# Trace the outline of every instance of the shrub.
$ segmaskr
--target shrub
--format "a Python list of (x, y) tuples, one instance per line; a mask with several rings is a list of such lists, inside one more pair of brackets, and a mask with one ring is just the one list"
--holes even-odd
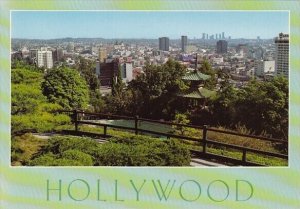
[(30, 165), (47, 166), (89, 166), (93, 165), (100, 166), (184, 166), (188, 166), (190, 162), (190, 154), (188, 149), (177, 140), (163, 140), (146, 136), (135, 136), (133, 135), (129, 137), (120, 137), (111, 139), (108, 143), (101, 144), (90, 138), (85, 137), (63, 136), (54, 137), (48, 140), (48, 145), (39, 153), (41, 154), (30, 161)]
[(145, 136), (132, 136), (128, 138), (113, 138), (110, 143), (106, 143), (102, 145), (98, 151), (96, 156), (95, 161), (97, 165), (114, 166), (188, 166), (190, 162), (190, 155), (189, 151), (186, 147), (176, 140), (163, 140), (149, 137)]
[(56, 158), (58, 157), (51, 153), (47, 153), (47, 154), (42, 155), (38, 157), (31, 161), (30, 161), (29, 165), (34, 166), (82, 166), (84, 165), (80, 162), (76, 160), (67, 159), (63, 158)]
[(99, 143), (94, 140), (90, 138), (85, 137), (65, 136), (57, 136), (50, 139), (49, 140), (48, 146), (45, 148), (45, 152), (51, 152), (56, 155), (63, 155), (64, 152), (70, 150), (76, 150), (90, 155), (94, 155), (99, 147), (100, 145)]
[(62, 153), (62, 158), (70, 160), (74, 160), (79, 162), (86, 166), (91, 166), (93, 165), (93, 161), (92, 156), (83, 152), (76, 150), (68, 150)]
[(47, 142), (43, 139), (39, 139), (28, 133), (23, 135), (14, 137), (12, 138), (11, 149), (11, 157), (12, 165), (27, 165), (31, 158), (45, 146)]

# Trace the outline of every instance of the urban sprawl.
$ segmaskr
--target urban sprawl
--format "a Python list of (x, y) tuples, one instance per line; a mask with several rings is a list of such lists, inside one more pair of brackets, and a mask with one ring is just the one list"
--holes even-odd
[(186, 36), (182, 36), (177, 39), (170, 39), (167, 37), (160, 37), (157, 39), (119, 39), (115, 40), (111, 39), (93, 38), (71, 38), (44, 40), (18, 39), (12, 39), (12, 44), (11, 59), (14, 60), (18, 59), (46, 70), (63, 65), (72, 67), (82, 58), (95, 62), (95, 73), (100, 81), (102, 94), (109, 94), (111, 90), (112, 80), (118, 73), (120, 69), (123, 82), (127, 83), (136, 78), (138, 75), (143, 74), (146, 63), (157, 65), (165, 64), (169, 59), (176, 60), (186, 67), (191, 72), (198, 67), (200, 67), (204, 60), (207, 60), (214, 69), (219, 69), (230, 74), (230, 82), (237, 87), (243, 86), (250, 80), (254, 78), (261, 80), (268, 80), (273, 77), (279, 75), (284, 76), (288, 78), (289, 70), (289, 35), (281, 33), (276, 37), (272, 39), (261, 39), (259, 36), (255, 39), (232, 39), (230, 36), (226, 37), (224, 31), (223, 33), (211, 35), (203, 33), (201, 38), (191, 38)]

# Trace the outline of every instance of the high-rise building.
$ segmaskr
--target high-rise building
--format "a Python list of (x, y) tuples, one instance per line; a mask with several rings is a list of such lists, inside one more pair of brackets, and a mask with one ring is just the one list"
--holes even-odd
[(265, 60), (257, 60), (255, 63), (255, 75), (258, 76), (263, 76), (267, 73), (274, 73), (275, 69), (275, 61), (273, 60), (269, 61)]
[(275, 74), (278, 76), (282, 75), (288, 78), (289, 70), (289, 34), (285, 34), (281, 33), (278, 35), (280, 36), (275, 38)]
[(167, 37), (160, 37), (159, 40), (159, 50), (165, 51), (169, 51), (169, 38)]
[(222, 39), (225, 39), (225, 32), (222, 32)]
[(40, 50), (38, 51), (37, 52), (37, 66), (40, 67), (44, 67), (48, 69), (51, 69), (53, 66), (53, 64), (52, 51)]
[(99, 48), (99, 59), (100, 63), (106, 62), (105, 61), (105, 60), (107, 57), (107, 52), (106, 48)]
[(202, 33), (202, 39), (205, 39), (206, 38), (206, 34), (204, 33)]
[(228, 45), (227, 41), (223, 40), (218, 40), (220, 41), (217, 41), (216, 49), (217, 53), (223, 54), (221, 53), (227, 53), (227, 45)]
[(101, 86), (112, 86), (112, 82), (114, 78), (118, 75), (119, 71), (119, 64), (117, 60), (116, 59), (112, 59), (114, 60), (103, 62), (105, 63), (100, 63), (100, 66), (98, 66), (98, 70), (96, 65), (96, 73), (98, 76), (99, 77)]
[(181, 36), (181, 48), (182, 52), (186, 52), (187, 44), (187, 36)]
[(63, 55), (63, 49), (61, 48), (56, 48), (56, 50), (52, 51), (52, 56), (53, 62), (58, 62), (62, 61)]

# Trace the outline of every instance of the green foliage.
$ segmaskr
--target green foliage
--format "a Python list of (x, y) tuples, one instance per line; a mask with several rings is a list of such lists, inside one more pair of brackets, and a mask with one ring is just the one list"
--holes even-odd
[(61, 136), (54, 137), (48, 140), (47, 146), (44, 146), (42, 150), (33, 157), (29, 163), (29, 165), (49, 166), (80, 165), (88, 166), (92, 165), (101, 166), (188, 166), (190, 162), (190, 154), (188, 149), (177, 140), (163, 140), (146, 136), (137, 136), (129, 134), (125, 134), (121, 137), (112, 138), (108, 143), (100, 144), (91, 138), (83, 137)]
[(275, 77), (272, 81), (259, 82), (255, 80), (250, 82), (244, 87), (240, 89), (236, 89), (231, 86), (228, 86), (221, 91), (213, 104), (213, 114), (214, 112), (216, 122), (222, 125), (234, 127), (236, 124), (245, 125), (246, 128), (255, 131), (256, 134), (267, 133), (269, 136), (287, 139), (288, 127), (288, 82), (286, 78), (280, 77)]
[(46, 152), (50, 152), (56, 155), (62, 155), (65, 151), (72, 150), (77, 150), (84, 153), (91, 155), (94, 155), (96, 151), (99, 147), (101, 145), (94, 140), (90, 138), (85, 137), (65, 136), (57, 136), (50, 139), (49, 138), (48, 146), (43, 150)]
[(94, 91), (99, 90), (100, 84), (100, 82), (95, 73), (95, 63), (86, 59), (85, 59), (82, 57), (81, 56), (79, 62), (76, 67), (78, 71), (79, 71), (81, 75), (85, 80), (89, 87), (90, 91)]
[(37, 110), (40, 103), (46, 102), (46, 98), (42, 95), (39, 86), (32, 84), (34, 85), (22, 84), (12, 84), (12, 88), (11, 111), (13, 115), (15, 115), (31, 113), (35, 112)]
[(83, 152), (76, 150), (68, 150), (62, 153), (62, 158), (70, 160), (74, 160), (79, 162), (86, 166), (91, 166), (93, 165), (93, 161), (92, 156)]
[(13, 69), (12, 72), (12, 91), (11, 108), (12, 118), (11, 122), (12, 126), (12, 134), (15, 134), (16, 132), (28, 130), (41, 132), (50, 131), (54, 129), (58, 125), (68, 124), (70, 122), (70, 118), (62, 113), (58, 115), (53, 113), (53, 112), (61, 109), (62, 107), (57, 104), (48, 103), (46, 97), (42, 94), (40, 85), (43, 78), (43, 74), (38, 72), (34, 72), (30, 70), (24, 69)]
[(52, 113), (40, 111), (41, 112), (37, 111), (38, 112), (28, 114), (18, 115), (12, 115), (11, 125), (12, 127), (12, 134), (22, 131), (44, 132), (46, 132), (54, 130), (56, 126), (60, 125), (69, 124), (70, 122), (70, 117), (64, 114), (58, 115)]
[(12, 165), (26, 165), (34, 155), (38, 152), (45, 146), (47, 142), (43, 139), (39, 139), (28, 133), (23, 135), (19, 136), (12, 137), (11, 146), (11, 159)]
[(36, 158), (29, 162), (29, 165), (32, 166), (85, 166), (80, 161), (69, 159), (63, 158), (59, 158), (51, 153), (47, 153), (47, 154), (42, 155)]
[(11, 82), (15, 84), (21, 84), (19, 83), (28, 84), (26, 85), (35, 83), (39, 84), (42, 80), (43, 78), (43, 74), (41, 72), (37, 72), (35, 71), (29, 70), (25, 68), (21, 69), (20, 68), (16, 69), (13, 69), (11, 73)]
[(106, 143), (101, 146), (97, 154), (96, 161), (97, 165), (114, 166), (188, 166), (190, 162), (190, 154), (188, 149), (177, 140), (164, 140), (152, 138), (144, 136), (131, 136), (133, 137), (119, 138), (113, 138), (110, 143)]
[(188, 88), (181, 80), (182, 76), (186, 73), (186, 68), (182, 65), (172, 60), (170, 60), (164, 64), (160, 66), (152, 65), (146, 65), (144, 71), (145, 73), (139, 76), (129, 84), (129, 89), (132, 93), (132, 109), (138, 114), (144, 117), (157, 118), (162, 118), (164, 117), (169, 118), (174, 116), (176, 109), (180, 107), (178, 100), (177, 93), (181, 90)]
[(71, 69), (67, 68), (60, 68), (51, 70), (45, 75), (44, 80), (42, 84), (42, 88), (43, 94), (47, 97), (49, 101), (53, 103), (57, 103), (65, 109), (73, 109), (84, 108), (87, 106), (89, 99), (89, 94), (87, 85), (85, 80), (80, 77), (79, 73)]
[(90, 91), (90, 105), (89, 110), (90, 112), (94, 112), (98, 113), (102, 112), (107, 108), (106, 105), (105, 101), (102, 97), (100, 92), (98, 91)]
[(32, 64), (33, 63), (26, 62), (25, 60), (13, 59), (11, 63), (11, 69), (21, 69), (28, 70), (32, 72), (34, 71), (37, 72), (42, 72), (45, 70), (42, 68), (38, 68), (37, 66)]
[(121, 65), (119, 65), (119, 69), (118, 74), (113, 77), (112, 86), (112, 95), (113, 97), (122, 95), (122, 94), (124, 91), (125, 85), (122, 80), (121, 73), (122, 75), (121, 70)]
[(212, 90), (213, 89), (214, 89), (217, 83), (216, 72), (211, 66), (207, 60), (204, 60), (201, 66), (200, 71), (201, 72), (203, 73), (211, 76), (210, 79), (206, 80), (204, 86), (205, 87)]
[[(190, 123), (190, 120), (189, 120), (187, 115), (186, 114), (182, 114), (178, 113), (175, 116), (175, 120), (172, 122), (184, 125), (186, 125)], [(188, 129), (185, 127), (178, 125), (174, 126), (175, 129), (180, 132), (181, 136), (182, 134), (183, 136)]]

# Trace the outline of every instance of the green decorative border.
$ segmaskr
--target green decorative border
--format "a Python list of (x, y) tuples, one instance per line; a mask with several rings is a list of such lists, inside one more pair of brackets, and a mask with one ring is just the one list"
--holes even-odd
[[(156, 0), (142, 1), (117, 0), (113, 1), (76, 0), (72, 1), (62, 0), (53, 1), (47, 0), (42, 1), (24, 0), (1, 0), (0, 5), (0, 208), (10, 209), (19, 208), (47, 208), (51, 209), (68, 208), (110, 208), (114, 209), (139, 208), (170, 208), (174, 209), (191, 208), (222, 208), (267, 209), (276, 208), (285, 209), (289, 208), (294, 209), (300, 208), (300, 183), (299, 179), (300, 173), (300, 143), (299, 139), (300, 115), (299, 109), (300, 105), (299, 83), (300, 77), (300, 5), (299, 1), (190, 1), (160, 1)], [(10, 167), (10, 152), (10, 10), (290, 10), (290, 18), (290, 115), (289, 119), (290, 123), (289, 136), (290, 144), (289, 157), (289, 167), (283, 168), (110, 168), (42, 168)], [(167, 201), (159, 199), (158, 195), (152, 180), (157, 183), (159, 179), (164, 187), (169, 180), (171, 185), (175, 179), (174, 189)], [(247, 197), (251, 191), (249, 184), (253, 185), (253, 196), (247, 201), (236, 201), (236, 184), (237, 180), (245, 180), (239, 182), (239, 199)], [(145, 180), (146, 182), (140, 192), (139, 202), (132, 184), (139, 188)], [(74, 199), (84, 198), (88, 188), (88, 183), (90, 191), (88, 198), (83, 201), (75, 201)], [(51, 189), (58, 187), (61, 180), (61, 201), (59, 201), (59, 192)], [(227, 199), (221, 202), (212, 199), (226, 197), (228, 186), (229, 191)], [(101, 196), (99, 201), (97, 186), (100, 181)], [(199, 187), (201, 187), (201, 196), (195, 201), (190, 201), (199, 194)], [(47, 180), (49, 180), (49, 186), (47, 190)], [(47, 191), (49, 195), (49, 201), (47, 201)], [(116, 192), (116, 183), (118, 191)]]

